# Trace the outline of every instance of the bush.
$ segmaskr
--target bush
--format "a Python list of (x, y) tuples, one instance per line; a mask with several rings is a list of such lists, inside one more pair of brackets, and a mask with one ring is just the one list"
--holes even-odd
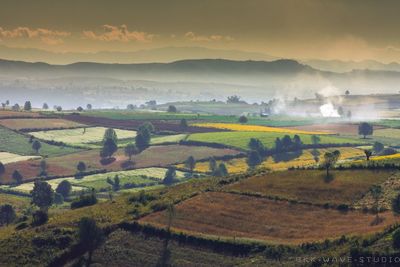
[(94, 195), (94, 192), (88, 195), (82, 195), (77, 199), (73, 200), (71, 204), (71, 209), (75, 209), (87, 206), (89, 206), (93, 205), (97, 203), (97, 199), (95, 193)]
[(35, 226), (39, 226), (45, 224), (48, 220), (48, 214), (46, 212), (39, 210), (37, 211), (35, 211), (32, 216), (33, 216), (32, 225)]
[(27, 228), (29, 226), (26, 222), (22, 222), (18, 224), (17, 224), (15, 228), (15, 230), (21, 230)]
[(398, 229), (392, 234), (393, 246), (394, 248), (399, 249), (400, 249), (400, 229)]

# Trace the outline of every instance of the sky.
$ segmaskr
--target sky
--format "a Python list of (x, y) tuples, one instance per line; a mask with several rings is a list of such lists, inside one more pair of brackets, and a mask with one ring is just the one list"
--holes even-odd
[(115, 0), (111, 1), (99, 0), (0, 0), (0, 46), (23, 48), (33, 48), (60, 53), (70, 52), (93, 53), (100, 51), (133, 51), (171, 46), (200, 47), (257, 52), (284, 58), (352, 60), (357, 61), (372, 59), (387, 63), (395, 61), (400, 63), (400, 37), (398, 33), (400, 24), (400, 1), (392, 0), (239, 0)]

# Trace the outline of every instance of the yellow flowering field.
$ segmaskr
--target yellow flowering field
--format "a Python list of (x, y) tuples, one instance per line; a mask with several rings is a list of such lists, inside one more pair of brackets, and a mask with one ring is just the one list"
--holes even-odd
[[(314, 156), (312, 154), (312, 149), (303, 150), (301, 155), (300, 155), (295, 158), (288, 160), (279, 159), (279, 157), (269, 157), (258, 167), (263, 168), (267, 168), (273, 170), (285, 170), (291, 167), (296, 167), (311, 166), (315, 164)], [(359, 158), (364, 156), (363, 150), (357, 148), (347, 147), (341, 147), (343, 148), (320, 149), (318, 150), (320, 154), (321, 161), (325, 152), (332, 151), (338, 149), (341, 153), (340, 161), (345, 161)], [(246, 158), (240, 158), (229, 160), (224, 162), (228, 170), (228, 172), (232, 174), (244, 172), (249, 168), (246, 162)], [(199, 162), (196, 164), (195, 171), (200, 172), (209, 172), (209, 162), (207, 161), (205, 162)], [(180, 168), (185, 168), (184, 164), (180, 164), (176, 166)], [(223, 161), (217, 161), (218, 164)]]
[(293, 134), (313, 134), (324, 135), (329, 134), (331, 133), (323, 132), (311, 131), (307, 131), (292, 129), (273, 127), (266, 126), (252, 125), (237, 124), (219, 123), (197, 123), (192, 125), (194, 126), (212, 128), (223, 129), (235, 131), (257, 132), (275, 132)]
[[(378, 161), (393, 160), (400, 159), (400, 153), (396, 153), (398, 154), (387, 155), (377, 156), (373, 156), (369, 159), (372, 161)], [(365, 162), (366, 160), (364, 159), (362, 160), (354, 161), (357, 163)]]

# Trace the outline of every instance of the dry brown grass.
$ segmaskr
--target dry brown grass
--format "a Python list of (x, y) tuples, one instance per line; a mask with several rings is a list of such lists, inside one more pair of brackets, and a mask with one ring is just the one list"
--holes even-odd
[[(383, 222), (377, 225), (370, 225), (376, 215), (353, 211), (345, 213), (330, 209), (325, 209), (309, 205), (293, 204), (286, 202), (233, 194), (212, 192), (199, 195), (176, 205), (172, 226), (174, 230), (195, 234), (263, 240), (275, 243), (288, 244), (297, 244), (308, 242), (320, 241), (329, 238), (336, 238), (342, 235), (365, 235), (379, 231), (392, 224), (398, 222), (400, 218), (396, 218), (390, 212), (382, 213)], [(158, 212), (149, 215), (140, 220), (141, 223), (149, 223), (164, 228), (167, 221), (166, 212)]]

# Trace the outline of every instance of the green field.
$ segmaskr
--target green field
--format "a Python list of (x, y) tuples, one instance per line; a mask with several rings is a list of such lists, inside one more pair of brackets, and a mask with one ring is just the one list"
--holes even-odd
[[(111, 184), (107, 183), (107, 178), (113, 179), (117, 174), (120, 179), (120, 184), (122, 189), (124, 184), (148, 185), (155, 185), (164, 178), (167, 169), (163, 168), (145, 168), (143, 169), (138, 169), (126, 171), (122, 171), (103, 173), (85, 176), (85, 177), (81, 179), (77, 179), (73, 177), (62, 178), (47, 180), (54, 190), (57, 188), (58, 184), (65, 180), (69, 181), (73, 187), (72, 188), (72, 192), (78, 192), (89, 188), (93, 188), (97, 190), (102, 190), (106, 189), (111, 188)], [(2, 186), (1, 188), (12, 191), (26, 193), (30, 193), (34, 186), (34, 182), (30, 182), (15, 186)], [(185, 177), (185, 173), (180, 171), (176, 172), (178, 179), (182, 179)]]
[[(271, 148), (274, 146), (274, 142), (277, 137), (283, 137), (286, 133), (266, 132), (214, 132), (212, 133), (198, 133), (190, 135), (187, 140), (192, 141), (198, 141), (212, 143), (218, 143), (235, 147), (246, 149), (250, 138), (257, 138), (261, 140), (266, 147)], [(364, 144), (365, 142), (359, 139), (336, 137), (338, 136), (321, 135), (321, 144), (342, 144), (346, 143), (357, 144)], [(311, 144), (311, 135), (298, 134), (304, 144)]]
[[(4, 151), (21, 155), (35, 155), (36, 153), (32, 148), (32, 144), (29, 143), (29, 137), (22, 134), (17, 133), (4, 127), (0, 127), (0, 151)], [(38, 155), (45, 156), (56, 156), (68, 154), (79, 151), (79, 149), (72, 148), (68, 147), (63, 147), (52, 145), (47, 144), (41, 141), (41, 148)]]
[[(51, 140), (68, 144), (75, 145), (84, 145), (92, 143), (100, 142), (103, 138), (104, 133), (107, 128), (101, 127), (90, 127), (88, 128), (81, 128), (73, 129), (57, 130), (45, 131), (33, 132), (29, 133), (39, 139), (47, 140)], [(115, 129), (118, 139), (123, 139), (132, 138), (136, 136), (136, 132), (128, 130)]]

